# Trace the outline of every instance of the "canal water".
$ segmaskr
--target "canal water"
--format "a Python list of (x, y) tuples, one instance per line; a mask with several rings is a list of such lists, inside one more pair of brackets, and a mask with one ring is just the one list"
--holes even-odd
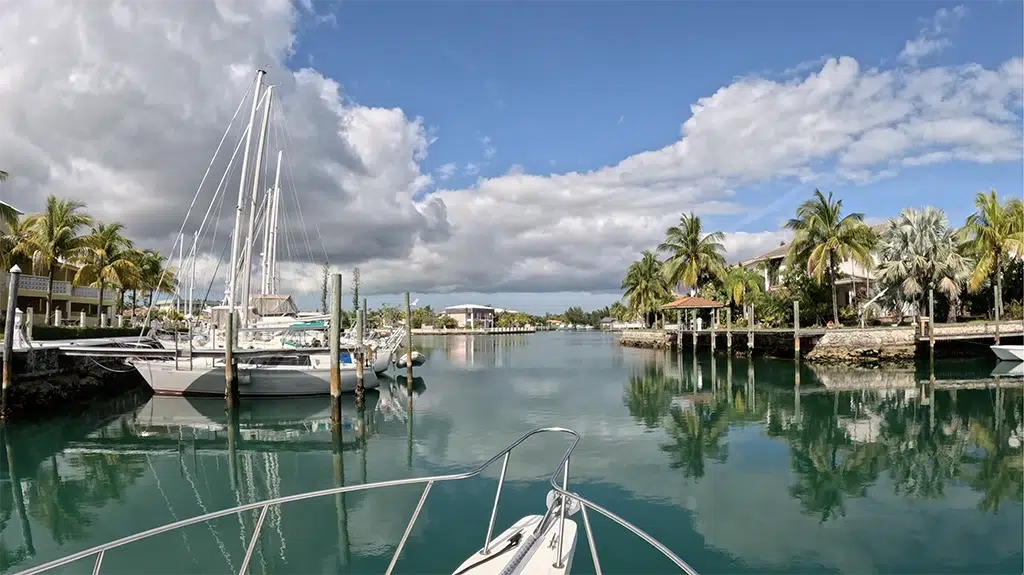
[[(1024, 560), (1022, 425), (1024, 402), (1020, 378), (991, 376), (994, 360), (955, 361), (935, 365), (936, 385), (927, 386), (930, 370), (795, 369), (791, 361), (712, 358), (619, 348), (611, 334), (556, 332), (492, 337), (456, 337), (417, 340), (429, 360), (418, 372), (410, 402), (403, 379), (370, 394), (362, 414), (346, 400), (339, 458), (325, 400), (243, 401), (234, 431), (219, 401), (172, 398), (125, 398), (80, 417), (4, 430), (0, 493), (0, 573), (12, 573), (104, 542), (179, 519), (248, 502), (334, 486), (469, 470), (533, 427), (554, 425), (574, 428), (584, 437), (571, 460), (570, 488), (630, 520), (666, 544), (701, 573), (1021, 573)], [(251, 573), (383, 573), (419, 499), (420, 487), (400, 487), (292, 503), (268, 512), (250, 568)], [(478, 479), (434, 486), (395, 573), (449, 573), (482, 544), (499, 471), (497, 466)], [(103, 573), (237, 573), (258, 514), (249, 512), (153, 537), (107, 553)], [(498, 531), (526, 513), (543, 513), (548, 478), (568, 443), (563, 437), (545, 434), (514, 451), (498, 517)], [(605, 573), (671, 573), (671, 563), (605, 518), (590, 516)], [(573, 573), (593, 573), (593, 565), (581, 530)], [(57, 571), (89, 574), (93, 562), (85, 560)]]

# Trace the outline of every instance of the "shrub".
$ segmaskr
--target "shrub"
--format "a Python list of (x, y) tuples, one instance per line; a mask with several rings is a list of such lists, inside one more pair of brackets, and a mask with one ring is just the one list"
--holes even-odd
[(1014, 300), (1007, 305), (1006, 306), (1006, 312), (1009, 320), (1024, 320), (1024, 304), (1022, 304), (1021, 300)]

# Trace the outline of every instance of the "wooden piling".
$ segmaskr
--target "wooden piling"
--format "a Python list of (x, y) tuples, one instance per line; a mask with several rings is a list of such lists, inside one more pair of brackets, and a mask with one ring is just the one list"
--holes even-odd
[(25, 324), (24, 326), (26, 339), (31, 342), (33, 338), (34, 314), (34, 309), (31, 307), (27, 307), (25, 314)]
[(726, 338), (727, 352), (730, 356), (732, 352), (731, 314), (731, 306), (726, 308)]
[[(356, 308), (356, 324), (355, 328), (356, 334), (356, 357), (354, 358), (356, 367), (356, 394), (357, 404), (360, 402), (364, 388), (364, 334), (365, 308)], [(362, 306), (365, 306), (365, 298)]]
[(1000, 302), (1001, 300), (1001, 291), (998, 284), (995, 287), (997, 295), (995, 299), (995, 344), (1000, 345), (1000, 332), (1001, 310)]
[(682, 314), (681, 310), (676, 309), (676, 321), (677, 325), (676, 342), (677, 348), (680, 352), (682, 349)]
[(691, 320), (692, 348), (695, 356), (697, 352), (697, 345), (698, 341), (697, 324), (698, 315), (696, 308), (690, 312)]
[(799, 300), (793, 299), (793, 306), (794, 330), (794, 360), (799, 361), (801, 356), (800, 349), (800, 323)]
[(8, 290), (8, 297), (3, 345), (2, 389), (0, 393), (0, 421), (5, 421), (8, 416), (8, 404), (9, 388), (14, 377), (13, 362), (13, 347), (18, 288), (20, 282), (21, 268), (15, 264), (10, 270), (10, 274)]
[(228, 408), (233, 409), (236, 404), (236, 399), (238, 391), (237, 386), (237, 372), (235, 368), (233, 353), (234, 339), (234, 309), (231, 309), (227, 315), (225, 345), (224, 363), (225, 369), (225, 397)]
[(86, 327), (86, 312), (81, 310), (79, 318), (79, 323), (80, 327)]
[[(53, 325), (59, 326), (62, 325), (62, 313), (60, 309), (56, 309), (54, 312), (54, 321)], [(49, 318), (46, 318), (46, 324), (49, 325)]]
[(405, 327), (406, 351), (407, 375), (407, 388), (410, 393), (413, 389), (413, 374), (412, 351), (413, 341), (412, 332), (411, 315), (410, 292), (405, 292), (405, 303), (406, 323)]
[(929, 325), (928, 330), (930, 355), (934, 355), (935, 340), (934, 325), (935, 318), (934, 315), (934, 290), (933, 288), (929, 290)]
[(332, 400), (332, 413), (339, 405), (341, 390), (340, 355), (341, 319), (341, 273), (333, 273), (331, 280), (331, 294), (329, 335), (330, 339), (329, 346), (331, 355), (330, 362), (330, 392)]
[(716, 343), (717, 335), (716, 326), (720, 310), (718, 309), (713, 309), (711, 317), (710, 334), (710, 348), (712, 356), (712, 362), (714, 362), (714, 356), (716, 349)]
[[(188, 347), (189, 369), (192, 370), (194, 366), (193, 363), (193, 355), (194, 351), (193, 342), (193, 323), (191, 320), (188, 325), (188, 330), (187, 334), (188, 340)], [(122, 318), (124, 316), (118, 316)]]
[(747, 320), (748, 324), (748, 338), (747, 345), (749, 354), (752, 355), (755, 346), (754, 335), (754, 312), (753, 303), (748, 306)]

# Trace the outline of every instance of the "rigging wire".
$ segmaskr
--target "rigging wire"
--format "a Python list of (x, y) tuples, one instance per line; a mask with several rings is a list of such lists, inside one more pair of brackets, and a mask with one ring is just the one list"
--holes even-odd
[[(177, 239), (182, 237), (185, 226), (198, 198), (215, 161), (228, 134), (238, 115), (249, 95), (252, 91), (256, 81), (255, 75), (247, 89), (243, 97), (240, 101), (211, 159), (207, 169), (193, 197), (188, 210), (179, 230), (176, 238), (175, 245), (177, 243)], [(166, 267), (162, 272), (156, 285), (158, 286), (162, 284), (167, 274)], [(149, 319), (152, 314), (152, 304), (147, 311), (144, 321), (144, 325), (149, 322)], [(140, 331), (139, 338), (140, 342), (144, 331)], [(173, 244), (171, 249), (173, 252)]]

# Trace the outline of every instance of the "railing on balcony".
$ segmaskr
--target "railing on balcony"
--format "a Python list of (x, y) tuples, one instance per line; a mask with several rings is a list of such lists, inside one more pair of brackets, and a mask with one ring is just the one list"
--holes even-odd
[[(54, 280), (52, 294), (59, 299), (67, 299), (72, 297), (95, 301), (99, 296), (99, 289), (88, 287), (73, 287), (71, 282)], [(45, 293), (47, 289), (48, 277), (22, 274), (19, 284), (19, 291), (24, 292), (31, 291)], [(104, 290), (104, 304), (113, 304), (117, 293), (115, 288), (109, 287)], [(0, 271), (0, 279), (2, 286), (0, 290), (5, 293), (9, 280), (8, 273)]]

